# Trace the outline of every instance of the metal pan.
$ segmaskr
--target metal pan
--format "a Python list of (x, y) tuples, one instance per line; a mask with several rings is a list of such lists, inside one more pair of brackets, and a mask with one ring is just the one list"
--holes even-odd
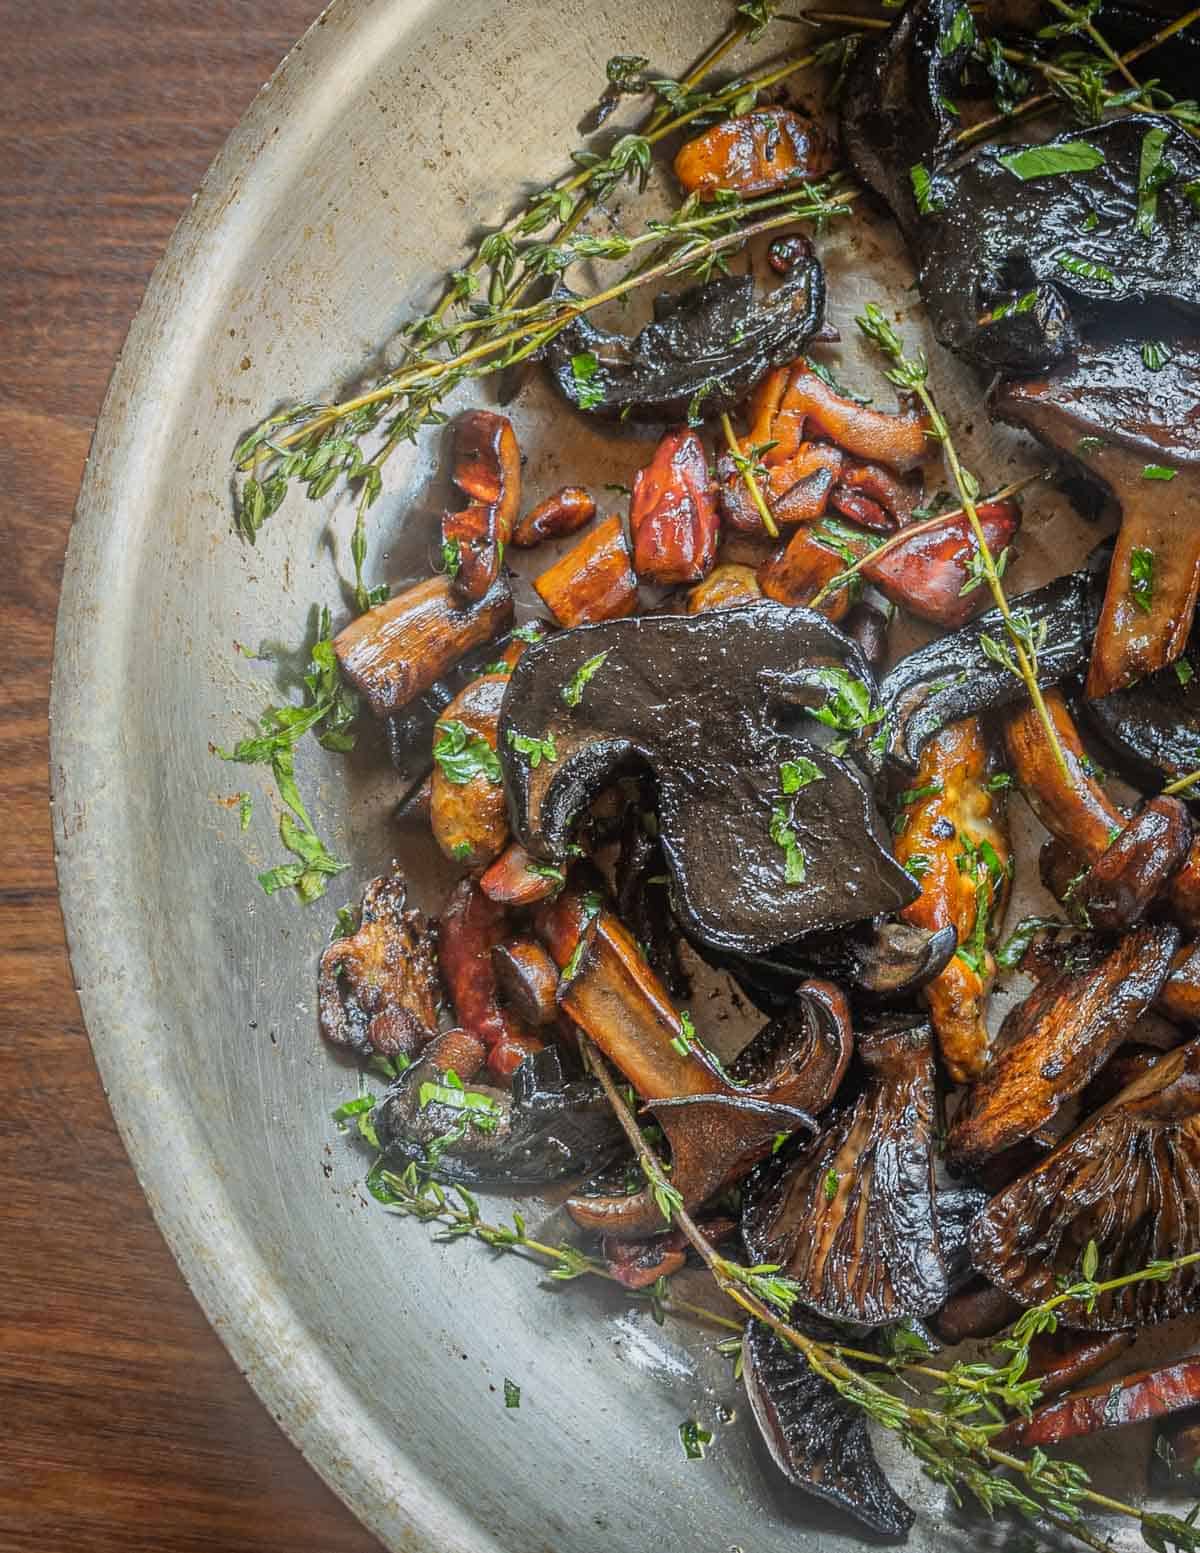
[[(252, 874), (280, 859), (269, 790), (255, 769), (222, 765), (209, 745), (230, 743), (293, 681), (309, 605), (342, 607), (333, 560), (348, 570), (348, 508), (289, 499), (251, 550), (230, 533), (229, 452), (276, 395), (310, 396), (342, 385), (461, 255), (470, 228), (499, 222), (513, 190), (557, 173), (612, 53), (635, 50), (675, 73), (723, 26), (730, 8), (718, 0), (622, 5), (600, 0), (340, 0), (322, 16), (263, 90), (211, 170), (157, 270), (114, 373), (84, 481), (64, 582), (55, 661), (52, 773), (60, 879), (77, 985), (106, 1089), (149, 1201), (189, 1282), (251, 1383), (315, 1467), (388, 1547), (410, 1553), (647, 1553), (664, 1545), (724, 1553), (813, 1553), (861, 1546), (855, 1530), (777, 1487), (710, 1333), (653, 1325), (647, 1309), (538, 1279), (527, 1265), (460, 1243), (444, 1246), (366, 1200), (363, 1158), (335, 1134), (329, 1111), (356, 1089), (356, 1075), (318, 1044), (313, 971), (336, 907), (397, 857), (421, 889), (432, 890), (431, 848), (404, 840), (388, 821), (395, 786), (377, 743), (354, 762), (306, 749), (297, 770), (323, 835), (352, 865), (321, 908), (261, 896)], [(568, 423), (537, 388), (516, 410), (530, 491), (571, 480), (624, 482), (644, 458), (645, 442)], [(429, 570), (439, 438), (394, 459), (373, 535), (375, 563), (394, 582)], [(830, 289), (844, 325), (867, 295), (905, 306), (908, 271), (892, 234), (843, 235), (830, 246)], [(919, 1473), (884, 1443), (899, 1487), (924, 1508), (913, 1549), (978, 1546)], [(1095, 538), (1050, 504), (1026, 551), (1026, 579), (1071, 565)], [(1022, 460), (976, 417), (975, 457), (1002, 479)], [(690, 1417), (715, 1431), (706, 1461), (685, 1461), (676, 1431)], [(218, 800), (248, 788), (257, 802), (248, 832)], [(238, 657), (233, 644), (283, 644), (273, 663)], [(555, 1230), (553, 1205), (532, 1201), (522, 1210)], [(940, 357), (955, 394), (979, 391)], [(504, 1409), (504, 1377), (521, 1386), (521, 1408)]]

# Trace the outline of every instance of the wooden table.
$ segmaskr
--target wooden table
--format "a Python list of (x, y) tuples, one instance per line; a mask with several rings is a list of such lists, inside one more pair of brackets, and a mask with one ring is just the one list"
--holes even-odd
[(0, 885), (0, 1544), (4, 1553), (191, 1553), (195, 1550), (364, 1553), (379, 1546), (331, 1495), (279, 1432), (209, 1328), (152, 1222), (103, 1097), (78, 1009), (57, 904), (47, 793), (47, 695), (61, 566), (75, 497), (107, 379), (150, 272), (205, 169), (260, 84), (317, 12), (311, 0), (0, 0), (0, 525), (6, 650), (0, 676), (0, 807), (4, 837)]

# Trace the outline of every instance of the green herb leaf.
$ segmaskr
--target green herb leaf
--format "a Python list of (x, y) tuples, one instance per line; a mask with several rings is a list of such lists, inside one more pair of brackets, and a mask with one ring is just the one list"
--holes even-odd
[(1099, 451), (1107, 445), (1104, 438), (1092, 435), (1079, 437), (1075, 445), (1075, 451), (1077, 455), (1082, 456)]
[(1174, 175), (1176, 169), (1163, 155), (1169, 132), (1163, 127), (1152, 127), (1142, 138), (1134, 228), (1145, 238), (1151, 238), (1157, 211), (1158, 194)]
[(600, 363), (597, 354), (589, 351), (572, 356), (571, 361), (572, 378), (575, 388), (577, 405), (582, 410), (587, 410), (595, 407), (603, 401), (604, 394), (602, 385), (594, 381), (599, 373)]
[(1190, 661), (1185, 658), (1181, 658), (1176, 660), (1173, 666), (1178, 681), (1181, 686), (1187, 686), (1194, 678), (1194, 670)]
[(515, 1409), (520, 1408), (521, 1388), (506, 1376), (503, 1382), (504, 1405), (508, 1409)]
[(465, 785), (481, 774), (492, 784), (500, 784), (502, 777), (500, 762), (494, 750), (485, 738), (473, 732), (461, 721), (452, 720), (436, 724), (436, 736), (433, 748), (433, 756), (446, 779), (454, 785)]
[(549, 735), (544, 739), (523, 735), (511, 729), (507, 732), (509, 746), (518, 753), (526, 756), (531, 767), (536, 769), (544, 759), (548, 763), (553, 763), (558, 757), (553, 735)]
[(925, 854), (913, 854), (904, 863), (904, 868), (915, 879), (919, 881), (924, 877), (931, 864), (931, 859)]
[(1154, 551), (1146, 547), (1134, 547), (1130, 559), (1130, 580), (1129, 591), (1134, 604), (1145, 613), (1150, 613), (1152, 607), (1154, 580)]
[(461, 553), (460, 544), (457, 539), (447, 539), (442, 546), (442, 557), (445, 574), (452, 580), (458, 576), (461, 568)]
[(1143, 343), (1140, 354), (1143, 362), (1149, 371), (1160, 371), (1171, 358), (1172, 353), (1164, 342), (1155, 340)]
[(1025, 293), (1019, 298), (1012, 302), (999, 305), (987, 317), (987, 324), (996, 323), (1007, 317), (1026, 314), (1035, 308), (1038, 300), (1038, 291), (1034, 289)]
[(1142, 473), (1142, 478), (1147, 480), (1170, 481), (1176, 477), (1177, 470), (1166, 466), (1151, 463), (1144, 466)]
[(679, 1425), (679, 1435), (685, 1458), (689, 1460), (699, 1460), (704, 1458), (706, 1446), (711, 1443), (713, 1437), (712, 1432), (700, 1426), (695, 1420), (689, 1419)]
[(935, 194), (931, 175), (928, 169), (922, 163), (915, 163), (909, 169), (910, 180), (915, 202), (920, 215), (926, 215), (938, 212), (944, 209), (945, 201)]
[(1104, 152), (1084, 140), (1025, 147), (1019, 151), (996, 157), (999, 163), (1022, 181), (1094, 169), (1105, 161)]
[(1116, 279), (1113, 271), (1103, 264), (1069, 252), (1056, 254), (1056, 262), (1068, 272), (1083, 279), (1097, 281), (1109, 287), (1115, 287)]
[(1032, 915), (1021, 919), (1014, 930), (995, 953), (995, 959), (998, 966), (1005, 969), (1012, 969), (1020, 963), (1038, 932), (1044, 929), (1062, 929), (1068, 925), (1060, 919)]
[(580, 704), (585, 687), (600, 669), (609, 654), (607, 650), (586, 660), (575, 673), (567, 684), (562, 687), (561, 693), (562, 699), (567, 706), (574, 708)]
[(421, 1109), (436, 1103), (461, 1112), (470, 1125), (483, 1132), (493, 1132), (499, 1124), (501, 1113), (499, 1104), (490, 1097), (481, 1093), (467, 1090), (454, 1069), (448, 1069), (443, 1076), (443, 1082), (426, 1081), (422, 1083), (418, 1092), (418, 1102)]
[(806, 875), (806, 862), (805, 855), (797, 839), (788, 806), (781, 803), (773, 807), (769, 831), (772, 841), (784, 851), (785, 884), (792, 885), (802, 883)]
[(247, 830), (251, 822), (253, 810), (253, 798), (248, 792), (242, 792), (237, 795), (239, 818), (239, 827), (242, 832)]
[(1014, 779), (1008, 771), (1000, 771), (992, 775), (985, 783), (986, 790), (993, 792), (1003, 791), (1011, 788), (1014, 784)]
[(512, 639), (522, 641), (528, 644), (535, 644), (540, 642), (545, 638), (546, 632), (545, 624), (538, 621), (532, 621), (513, 629), (510, 634)]
[(831, 1202), (836, 1198), (841, 1178), (835, 1168), (830, 1167), (827, 1171), (823, 1181), (824, 1193), (827, 1202)]
[(805, 756), (793, 761), (783, 761), (779, 767), (781, 791), (786, 795), (791, 795), (814, 782), (824, 779), (824, 775), (815, 762)]
[(937, 41), (937, 52), (944, 57), (959, 49), (972, 47), (976, 40), (976, 30), (974, 20), (970, 10), (965, 4), (956, 10), (946, 31), (940, 34)]
[(828, 691), (828, 698), (822, 706), (816, 708), (806, 707), (805, 711), (821, 723), (846, 732), (859, 731), (877, 723), (885, 715), (882, 707), (872, 709), (870, 688), (865, 683), (841, 668), (831, 666), (818, 669), (808, 676), (810, 680)]

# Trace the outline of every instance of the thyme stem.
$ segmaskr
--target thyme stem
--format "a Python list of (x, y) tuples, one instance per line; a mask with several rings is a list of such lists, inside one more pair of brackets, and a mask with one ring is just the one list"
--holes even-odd
[(864, 333), (895, 366), (887, 375), (892, 382), (917, 394), (931, 421), (931, 435), (941, 444), (943, 457), (975, 538), (981, 568), (1010, 640), (1011, 664), (1026, 686), (1062, 774), (1069, 780), (1069, 769), (1037, 678), (1036, 645), (1030, 631), (1021, 628), (1013, 615), (975, 505), (979, 491), (978, 482), (963, 469), (947, 424), (936, 404), (928, 383), (928, 365), (922, 353), (907, 359), (899, 336), (877, 306), (869, 302), (857, 322)]
[(1163, 795), (1173, 795), (1185, 792), (1191, 788), (1200, 781), (1200, 770), (1195, 770), (1177, 779), (1162, 789)]
[(759, 513), (765, 530), (772, 539), (778, 538), (778, 530), (754, 473), (752, 457), (744, 456), (727, 411), (721, 414), (721, 423), (731, 455)]

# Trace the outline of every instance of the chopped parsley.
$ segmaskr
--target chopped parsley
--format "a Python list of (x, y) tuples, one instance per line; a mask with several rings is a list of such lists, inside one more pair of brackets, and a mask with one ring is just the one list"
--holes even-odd
[(501, 766), (495, 751), (485, 738), (470, 730), (462, 721), (452, 720), (436, 724), (437, 735), (433, 747), (433, 756), (445, 778), (454, 785), (465, 785), (478, 776), (484, 776), (491, 784), (499, 784), (502, 779)]
[(537, 621), (533, 621), (515, 628), (510, 634), (512, 639), (521, 641), (530, 644), (540, 643), (544, 638), (546, 633), (544, 623)]
[(587, 659), (573, 675), (571, 679), (561, 690), (562, 701), (569, 707), (577, 707), (580, 703), (584, 689), (604, 663), (608, 655), (607, 650)]
[(976, 40), (976, 28), (970, 9), (965, 5), (961, 5), (956, 10), (946, 31), (940, 34), (937, 41), (937, 52), (944, 57), (959, 49), (972, 47)]
[(795, 885), (803, 882), (806, 875), (806, 858), (797, 838), (789, 807), (784, 803), (778, 803), (773, 807), (769, 831), (771, 839), (784, 852), (784, 875), (786, 884)]
[(1149, 371), (1160, 371), (1171, 358), (1171, 352), (1164, 342), (1156, 340), (1144, 342), (1141, 348), (1141, 359)]
[(814, 671), (809, 678), (829, 693), (822, 707), (804, 709), (812, 716), (823, 724), (845, 732), (860, 731), (877, 723), (885, 715), (882, 707), (872, 709), (870, 687), (846, 671), (836, 667), (823, 667)]
[(1173, 666), (1178, 683), (1182, 686), (1187, 686), (1194, 678), (1194, 670), (1190, 662), (1185, 657), (1175, 661)]
[(1098, 436), (1086, 435), (1079, 438), (1075, 445), (1075, 451), (1077, 455), (1082, 456), (1099, 451), (1106, 446), (1105, 440)]
[(1082, 279), (1096, 281), (1110, 288), (1116, 286), (1116, 278), (1112, 270), (1103, 264), (1069, 252), (1056, 254), (1056, 262), (1069, 273)]
[(840, 1176), (834, 1168), (830, 1167), (826, 1172), (823, 1182), (824, 1193), (827, 1202), (831, 1202), (836, 1198), (840, 1182)]
[(944, 209), (944, 201), (934, 192), (933, 181), (929, 171), (921, 162), (911, 165), (909, 172), (914, 199), (919, 213), (925, 215), (935, 213)]
[(604, 396), (602, 384), (594, 381), (599, 373), (600, 363), (597, 354), (589, 351), (572, 356), (570, 364), (577, 406), (582, 410), (591, 409), (602, 403)]
[(452, 579), (457, 577), (461, 569), (461, 550), (459, 541), (455, 539), (447, 539), (442, 546), (442, 557), (445, 574)]
[(1154, 582), (1154, 552), (1150, 548), (1138, 546), (1133, 549), (1130, 559), (1130, 574), (1129, 593), (1136, 607), (1148, 614), (1152, 606)]
[(1068, 925), (1059, 919), (1032, 915), (1020, 920), (1013, 932), (996, 952), (995, 957), (997, 965), (1005, 969), (1010, 969), (1018, 965), (1024, 957), (1037, 933), (1044, 929), (1058, 930)]
[(418, 1094), (419, 1107), (423, 1109), (432, 1104), (439, 1104), (462, 1113), (463, 1119), (481, 1132), (493, 1132), (499, 1124), (501, 1114), (499, 1104), (487, 1095), (466, 1089), (461, 1079), (454, 1069), (447, 1069), (443, 1076), (443, 1082), (427, 1081), (421, 1084)]
[(521, 1388), (506, 1376), (503, 1382), (504, 1405), (508, 1409), (515, 1409), (520, 1408)]
[(380, 1146), (371, 1118), (376, 1102), (376, 1096), (369, 1094), (364, 1094), (335, 1108), (331, 1115), (340, 1132), (348, 1131), (347, 1123), (353, 1119), (359, 1133), (372, 1148), (378, 1150)]
[(1137, 202), (1134, 224), (1135, 230), (1146, 239), (1151, 237), (1156, 216), (1159, 192), (1175, 174), (1176, 167), (1162, 155), (1169, 135), (1165, 128), (1153, 127), (1146, 132), (1142, 140), (1138, 179)]
[(1025, 293), (1015, 301), (999, 305), (987, 316), (986, 323), (992, 324), (1010, 316), (1025, 314), (1033, 310), (1036, 306), (1038, 299), (1038, 291), (1034, 289)]
[(935, 779), (927, 784), (902, 791), (899, 795), (897, 801), (899, 807), (904, 808), (926, 797), (942, 795), (943, 789), (943, 783), (941, 779)]
[(689, 1460), (699, 1460), (704, 1458), (706, 1446), (711, 1443), (713, 1437), (712, 1432), (704, 1428), (694, 1420), (688, 1419), (679, 1425), (679, 1436), (685, 1457)]
[(999, 771), (992, 775), (984, 784), (987, 791), (994, 792), (1006, 790), (1012, 787), (1014, 779), (1008, 771)]
[(548, 764), (557, 761), (558, 755), (553, 735), (549, 735), (544, 739), (524, 735), (510, 729), (507, 736), (509, 745), (514, 751), (527, 757), (531, 767), (535, 769), (545, 760)]
[(1092, 170), (1105, 161), (1104, 152), (1084, 140), (1027, 147), (1008, 155), (1000, 155), (997, 159), (1002, 166), (1023, 182), (1066, 173)]
[(681, 1055), (687, 1055), (696, 1039), (696, 1032), (694, 1022), (688, 1011), (681, 1011), (679, 1015), (680, 1029), (680, 1034), (672, 1039), (670, 1045)]
[(915, 879), (920, 881), (929, 869), (931, 860), (926, 854), (914, 854), (907, 859), (903, 865), (906, 871)]
[(815, 762), (806, 757), (801, 757), (797, 760), (781, 762), (779, 769), (781, 791), (786, 795), (791, 795), (814, 782), (824, 779), (824, 775)]
[(1142, 478), (1147, 480), (1170, 481), (1176, 477), (1177, 470), (1166, 466), (1151, 463), (1144, 466), (1142, 473)]

